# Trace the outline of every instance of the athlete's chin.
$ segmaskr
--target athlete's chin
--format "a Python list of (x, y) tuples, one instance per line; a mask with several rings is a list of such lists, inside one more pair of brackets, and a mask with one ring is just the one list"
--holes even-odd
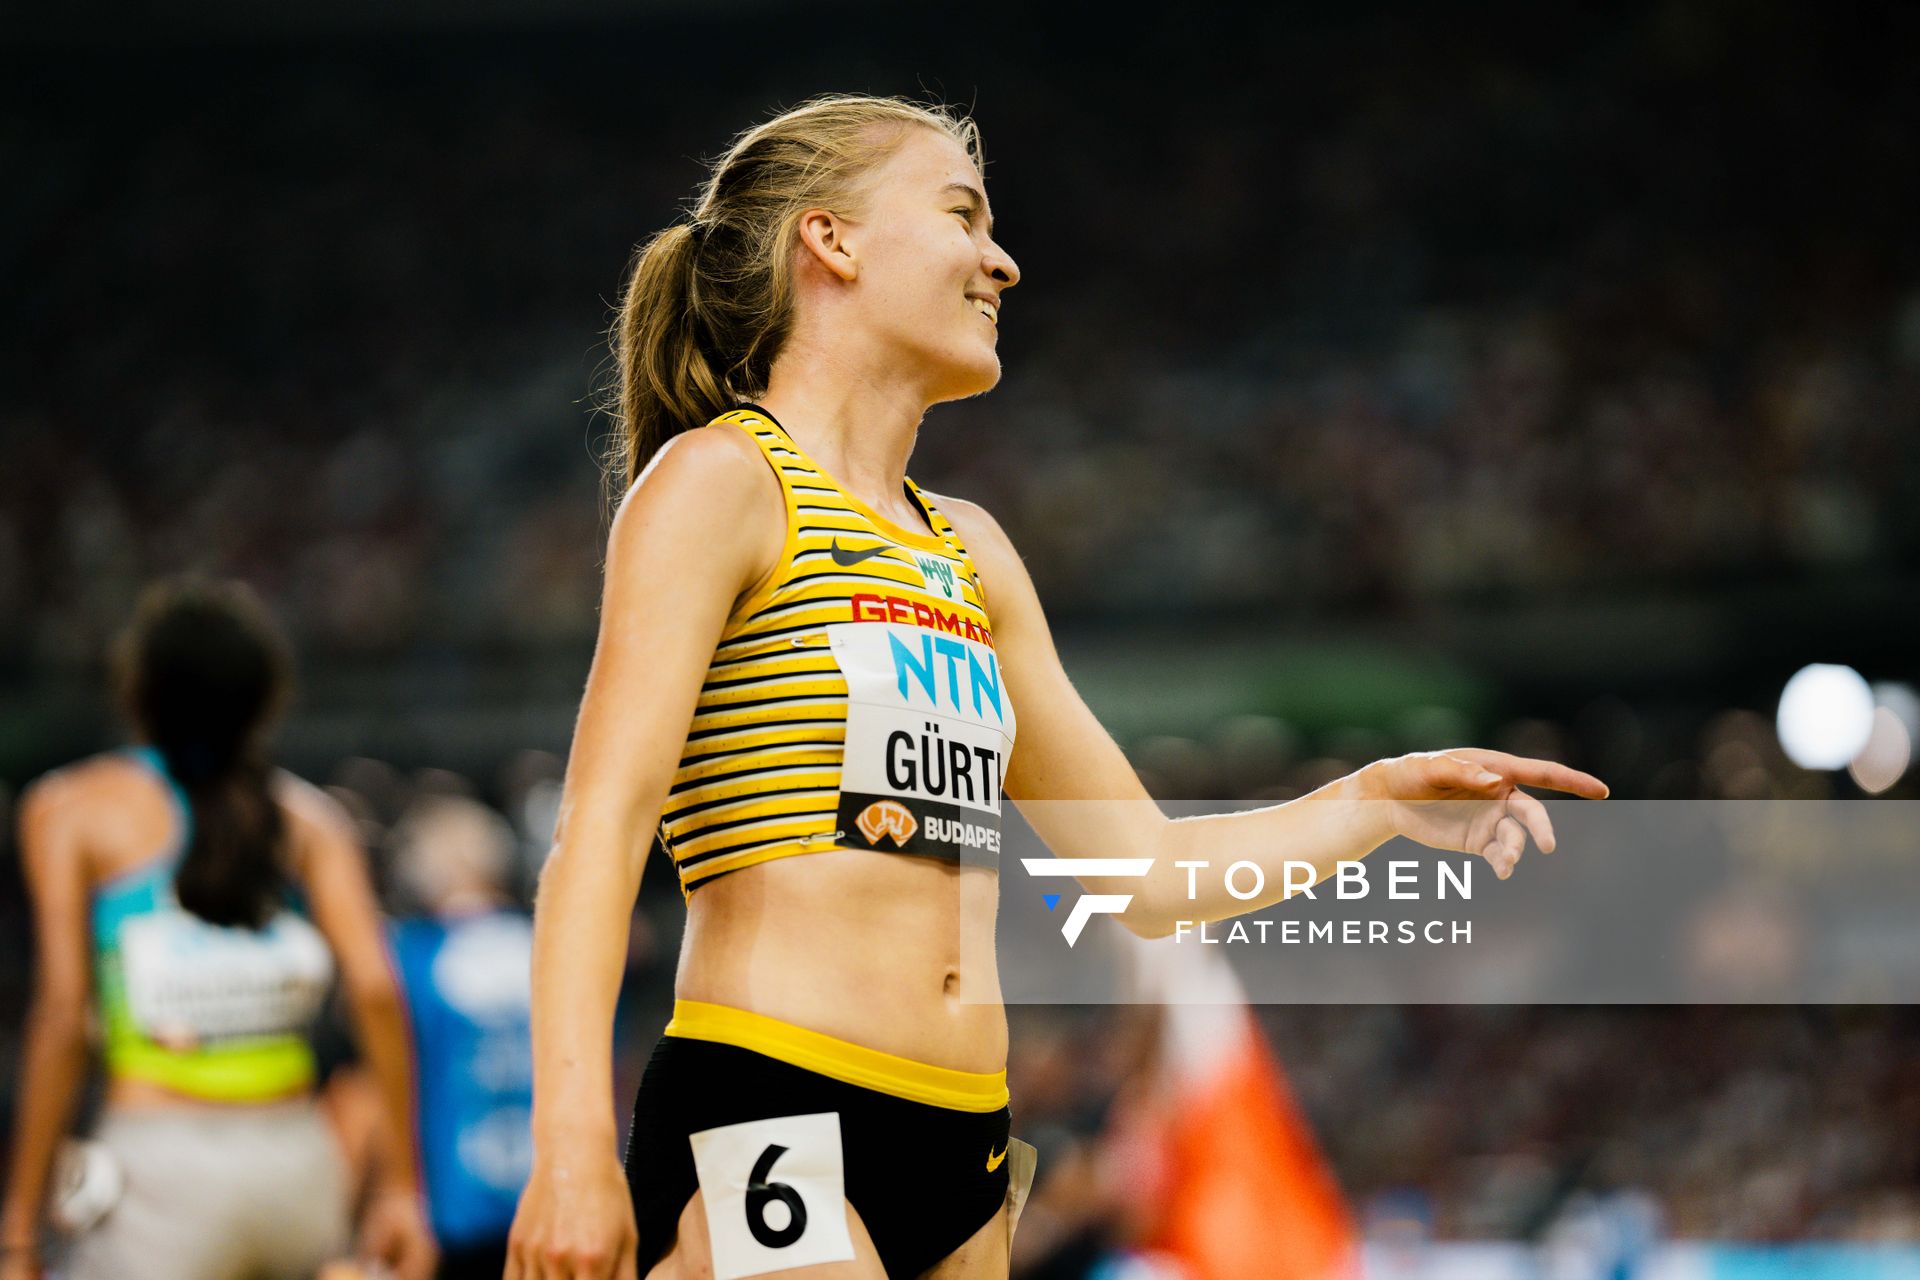
[(955, 368), (949, 380), (946, 392), (939, 397), (940, 401), (958, 400), (982, 395), (992, 390), (1002, 378), (1002, 368), (996, 352), (988, 352), (986, 360), (975, 360)]

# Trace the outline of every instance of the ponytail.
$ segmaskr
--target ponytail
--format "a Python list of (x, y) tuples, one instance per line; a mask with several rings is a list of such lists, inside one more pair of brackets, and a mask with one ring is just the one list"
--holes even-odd
[(259, 928), (271, 917), (283, 886), (284, 817), (271, 791), (271, 769), (264, 752), (265, 733), (284, 705), (291, 685), (287, 645), (252, 592), (241, 584), (184, 579), (160, 582), (145, 594), (120, 650), (121, 696), (127, 715), (151, 743), (186, 799), (191, 833), (174, 881), (180, 906), (214, 924)]
[(623, 493), (655, 453), (675, 434), (704, 424), (736, 403), (704, 350), (698, 315), (696, 261), (705, 229), (681, 223), (659, 232), (636, 254), (622, 300), (614, 343), (618, 381), (618, 416), (624, 427), (615, 445), (615, 471)]
[(269, 789), (270, 768), (262, 759), (244, 759), (216, 773), (197, 776), (182, 773), (177, 754), (161, 747), (168, 770), (184, 791), (191, 814), (192, 837), (175, 877), (175, 892), (183, 908), (215, 924), (260, 928), (266, 923), (286, 882), (280, 859), (285, 836), (283, 816)]

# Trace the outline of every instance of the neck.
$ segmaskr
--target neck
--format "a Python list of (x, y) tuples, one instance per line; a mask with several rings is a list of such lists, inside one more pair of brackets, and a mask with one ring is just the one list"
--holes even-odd
[(810, 456), (870, 507), (909, 526), (920, 523), (919, 515), (911, 512), (903, 490), (907, 464), (928, 402), (916, 386), (849, 359), (845, 342), (826, 346), (803, 341), (790, 343), (773, 364), (767, 389), (757, 400)]

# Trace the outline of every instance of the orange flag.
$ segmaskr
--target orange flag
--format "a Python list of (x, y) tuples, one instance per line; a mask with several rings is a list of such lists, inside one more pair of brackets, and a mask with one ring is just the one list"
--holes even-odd
[(1155, 954), (1140, 956), (1141, 996), (1165, 1002), (1149, 1119), (1134, 1144), (1154, 1148), (1144, 1165), (1152, 1171), (1145, 1247), (1177, 1260), (1197, 1280), (1351, 1280), (1359, 1274), (1359, 1243), (1352, 1213), (1286, 1083), (1282, 1068), (1268, 1045), (1226, 960), (1204, 945), (1166, 941), (1146, 944)]

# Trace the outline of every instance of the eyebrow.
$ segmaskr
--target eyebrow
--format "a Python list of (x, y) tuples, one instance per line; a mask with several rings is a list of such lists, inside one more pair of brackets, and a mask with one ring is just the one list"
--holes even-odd
[[(965, 195), (973, 206), (973, 211), (977, 214), (985, 207), (985, 199), (983, 193), (973, 186), (962, 182), (953, 182), (942, 188), (942, 193), (957, 193)], [(987, 219), (987, 230), (990, 237), (993, 233), (994, 221), (990, 215)]]

